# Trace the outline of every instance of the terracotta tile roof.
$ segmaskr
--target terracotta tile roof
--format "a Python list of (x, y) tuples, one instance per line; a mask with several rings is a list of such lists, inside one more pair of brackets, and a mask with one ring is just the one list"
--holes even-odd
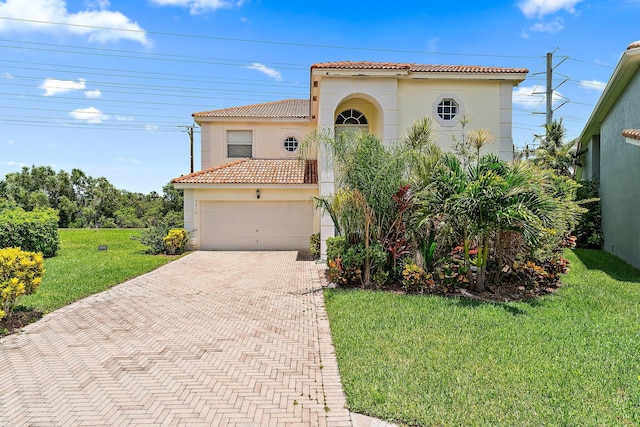
[(172, 183), (193, 184), (318, 184), (317, 160), (291, 159), (253, 159), (245, 158), (212, 168), (200, 171), (173, 179)]
[(192, 113), (193, 117), (223, 117), (233, 118), (237, 117), (248, 118), (309, 118), (309, 99), (288, 99), (286, 100), (221, 109), (201, 112)]
[(640, 40), (638, 41), (632, 42), (627, 48), (627, 50), (633, 49), (635, 48), (639, 48), (640, 46)]
[(627, 138), (633, 139), (640, 140), (640, 130), (638, 129), (627, 129), (622, 131), (622, 135)]
[(480, 73), (528, 73), (527, 68), (515, 68), (493, 67), (479, 66), (457, 65), (436, 65), (408, 63), (375, 62), (363, 61), (356, 62), (346, 61), (341, 61), (339, 62), (329, 62), (314, 64), (310, 67), (313, 69), (335, 69), (368, 70), (404, 70), (412, 72), (430, 72), (434, 73), (441, 72)]

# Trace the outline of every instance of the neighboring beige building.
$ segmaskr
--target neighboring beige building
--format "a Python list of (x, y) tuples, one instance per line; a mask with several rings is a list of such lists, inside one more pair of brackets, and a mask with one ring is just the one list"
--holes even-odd
[(326, 238), (334, 235), (334, 226), (329, 217), (314, 210), (312, 200), (314, 196), (330, 194), (335, 190), (333, 169), (321, 147), (306, 155), (307, 160), (299, 160), (299, 147), (307, 134), (314, 130), (333, 134), (348, 129), (361, 129), (377, 135), (390, 145), (399, 139), (415, 120), (425, 115), (433, 117), (438, 133), (438, 144), (446, 150), (451, 148), (454, 137), (461, 138), (460, 118), (465, 117), (471, 119), (467, 129), (488, 128), (496, 135), (496, 142), (486, 148), (507, 161), (513, 158), (512, 125), (512, 88), (526, 78), (527, 69), (513, 68), (361, 62), (334, 62), (311, 65), (311, 98), (288, 100), (196, 113), (193, 118), (201, 127), (202, 170), (173, 180), (174, 185), (185, 193), (185, 227), (190, 233), (192, 246), (197, 249), (212, 250), (222, 249), (237, 250), (308, 249), (310, 234), (320, 231), (324, 255)]

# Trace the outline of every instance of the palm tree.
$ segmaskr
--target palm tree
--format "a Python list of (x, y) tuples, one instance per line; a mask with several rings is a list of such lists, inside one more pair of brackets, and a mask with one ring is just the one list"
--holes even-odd
[(422, 151), (424, 149), (428, 149), (432, 146), (437, 134), (436, 130), (433, 123), (433, 119), (429, 116), (422, 116), (414, 121), (404, 137), (400, 140), (406, 147), (412, 150)]
[(471, 260), (469, 248), (473, 246), (477, 248), (475, 263), (477, 270), (475, 279), (468, 273), (470, 288), (477, 291), (484, 290), (489, 265), (495, 266), (495, 277), (499, 279), (505, 258), (502, 237), (507, 232), (514, 232), (520, 235), (528, 248), (534, 247), (550, 235), (564, 236), (564, 232), (570, 229), (581, 210), (573, 200), (571, 183), (547, 170), (542, 170), (530, 163), (519, 163), (509, 164), (492, 155), (486, 155), (479, 158), (476, 166), (464, 171), (458, 159), (448, 153), (432, 175), (431, 180), (418, 195), (420, 207), (417, 213), (422, 223), (434, 220), (446, 225), (455, 242), (463, 242), (465, 267), (469, 267)]
[(344, 132), (336, 138), (324, 138), (322, 142), (330, 151), (336, 168), (337, 192), (333, 197), (320, 198), (320, 203), (330, 214), (338, 229), (350, 244), (363, 243), (365, 250), (364, 256), (363, 283), (366, 286), (370, 284), (371, 276), (371, 262), (369, 247), (380, 242), (387, 234), (396, 217), (396, 207), (393, 197), (404, 182), (404, 163), (399, 151), (386, 147), (378, 137), (372, 134), (360, 132)]
[(579, 157), (585, 152), (577, 152), (577, 139), (566, 142), (566, 130), (561, 119), (545, 125), (545, 135), (535, 135), (540, 142), (540, 147), (536, 150), (534, 162), (539, 165), (553, 170), (558, 175), (563, 176), (574, 177), (576, 170), (579, 165)]

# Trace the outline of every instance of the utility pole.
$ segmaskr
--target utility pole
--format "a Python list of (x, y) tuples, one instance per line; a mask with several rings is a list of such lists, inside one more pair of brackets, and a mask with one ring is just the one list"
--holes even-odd
[[(553, 77), (554, 69), (568, 59), (568, 57), (563, 57), (561, 61), (554, 67), (553, 62), (553, 52), (548, 52), (546, 55), (546, 69), (544, 73), (546, 76), (546, 85), (545, 92), (534, 92), (532, 94), (545, 95), (546, 110), (545, 113), (546, 119), (545, 121), (546, 125), (550, 125), (553, 121), (553, 112), (558, 109), (568, 102), (570, 100), (554, 91), (570, 79), (566, 76), (562, 76), (566, 78), (561, 83), (554, 87), (553, 84)], [(563, 98), (563, 102), (554, 109), (553, 106), (554, 96)], [(533, 114), (544, 114), (540, 112), (533, 112)], [(534, 73), (533, 75), (544, 74), (542, 73)]]
[(553, 53), (549, 52), (546, 56), (546, 124), (549, 125), (553, 122), (553, 75)]
[(186, 128), (186, 132), (188, 133), (190, 141), (190, 173), (194, 173), (194, 138), (195, 128), (194, 124), (189, 126), (179, 126)]

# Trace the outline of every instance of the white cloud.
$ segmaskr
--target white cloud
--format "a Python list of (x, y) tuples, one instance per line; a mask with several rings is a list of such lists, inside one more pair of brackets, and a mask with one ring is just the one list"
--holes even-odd
[(564, 27), (564, 22), (560, 17), (550, 22), (539, 22), (533, 25), (530, 29), (530, 31), (535, 32), (539, 32), (553, 34), (560, 32)]
[(524, 15), (528, 18), (541, 18), (547, 15), (554, 14), (562, 10), (564, 10), (570, 13), (575, 13), (575, 6), (583, 0), (524, 0), (519, 3), (518, 6)]
[(276, 70), (259, 63), (254, 63), (250, 66), (245, 66), (245, 68), (252, 69), (260, 72), (277, 81), (281, 81), (283, 80), (281, 74)]
[(601, 92), (605, 89), (607, 83), (602, 81), (596, 80), (581, 80), (579, 83), (580, 87), (581, 87), (588, 90), (593, 90)]
[(12, 79), (14, 78), (10, 73), (6, 72), (3, 75), (3, 77), (8, 79)]
[(11, 145), (15, 143), (15, 141), (11, 140), (10, 140), (6, 143), (10, 145)]
[(432, 37), (427, 40), (427, 52), (436, 52), (438, 51), (438, 47), (440, 40), (438, 37)]
[(59, 80), (50, 78), (46, 78), (42, 84), (38, 87), (45, 90), (44, 96), (52, 96), (57, 94), (69, 92), (75, 90), (81, 90), (85, 89), (86, 85), (86, 80), (81, 78), (76, 81), (66, 80)]
[(159, 127), (156, 125), (147, 124), (146, 126), (145, 124), (145, 130), (152, 132), (159, 130)]
[(0, 161), (0, 164), (7, 166), (18, 166), (23, 167), (21, 166), (26, 166), (26, 163), (13, 161)]
[(57, 35), (62, 34), (70, 34), (87, 37), (90, 42), (106, 43), (123, 39), (132, 40), (144, 45), (150, 44), (145, 32), (140, 26), (118, 11), (103, 10), (110, 5), (108, 1), (98, 0), (90, 3), (89, 9), (75, 13), (68, 12), (65, 0), (7, 0), (0, 2), (0, 16), (8, 19), (0, 19), (0, 33), (13, 32), (38, 32)]
[(110, 1), (108, 0), (86, 0), (85, 3), (86, 7), (92, 9), (97, 9), (101, 10), (108, 9), (110, 5)]
[(97, 98), (101, 96), (101, 92), (99, 89), (95, 89), (93, 90), (89, 90), (85, 91), (85, 96), (88, 98)]
[(126, 116), (117, 115), (116, 118), (117, 121), (121, 121), (128, 122), (135, 120), (132, 117)]
[(195, 15), (215, 11), (219, 9), (225, 9), (242, 6), (245, 0), (151, 0), (154, 4), (161, 6), (173, 6), (189, 8), (190, 14)]
[[(540, 105), (544, 105), (546, 102), (546, 96), (544, 87), (536, 85), (537, 86), (519, 87), (515, 88), (513, 92), (513, 103), (532, 109), (536, 108)], [(563, 95), (558, 92), (554, 92), (552, 97), (553, 105), (565, 99)]]
[(94, 107), (90, 107), (82, 109), (77, 109), (69, 113), (74, 118), (78, 120), (84, 121), (91, 124), (98, 124), (104, 121), (109, 119), (109, 116), (103, 113), (98, 109)]
[(118, 160), (119, 162), (124, 163), (140, 164), (144, 163), (140, 160), (135, 158), (129, 158), (119, 157)]

